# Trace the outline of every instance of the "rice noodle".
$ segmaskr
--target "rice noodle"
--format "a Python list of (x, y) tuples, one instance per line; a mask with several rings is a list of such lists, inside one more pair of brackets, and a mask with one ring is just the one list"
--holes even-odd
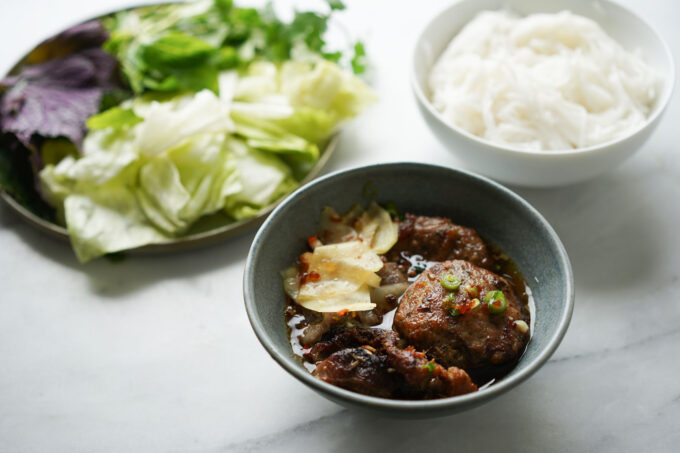
[(581, 148), (599, 144), (628, 135), (643, 124), (653, 107), (659, 92), (661, 80), (660, 75), (637, 55), (625, 50), (594, 21), (565, 11), (555, 14), (536, 14), (521, 18), (507, 11), (484, 11), (468, 23), (449, 45), (434, 66), (429, 77), (432, 103), (448, 122), (493, 143), (529, 150), (560, 150)]

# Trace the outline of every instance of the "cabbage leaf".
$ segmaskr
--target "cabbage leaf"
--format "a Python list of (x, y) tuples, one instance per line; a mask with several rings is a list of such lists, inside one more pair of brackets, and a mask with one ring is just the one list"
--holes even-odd
[(319, 145), (333, 133), (341, 122), (365, 107), (374, 97), (364, 84), (324, 61), (315, 63), (259, 63), (244, 71), (225, 71), (218, 76), (219, 93), (206, 89), (193, 93), (145, 93), (88, 119), (90, 131), (83, 142), (82, 157), (68, 155), (56, 164), (47, 165), (41, 173), (42, 191), (66, 224), (77, 256), (84, 262), (101, 255), (169, 240), (187, 233), (200, 217), (221, 212), (234, 221), (251, 218), (296, 188), (320, 156)]

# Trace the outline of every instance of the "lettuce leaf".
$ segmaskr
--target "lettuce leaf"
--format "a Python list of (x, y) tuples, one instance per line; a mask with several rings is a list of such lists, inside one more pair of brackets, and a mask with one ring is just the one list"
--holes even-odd
[(138, 203), (134, 191), (123, 185), (111, 187), (107, 189), (89, 190), (87, 194), (75, 193), (68, 196), (64, 202), (65, 220), (74, 251), (81, 262), (85, 262), (105, 254), (137, 247), (148, 244), (165, 242), (170, 239), (151, 224), (147, 220)]
[(250, 148), (242, 142), (235, 140), (230, 140), (228, 145), (232, 151), (232, 157), (239, 179), (240, 188), (239, 192), (227, 198), (224, 209), (227, 214), (238, 220), (252, 217), (264, 208), (296, 188), (298, 183), (292, 178), (290, 169), (276, 156)]
[(99, 114), (92, 116), (87, 120), (86, 125), (89, 130), (99, 130), (109, 128), (109, 127), (117, 129), (134, 125), (142, 121), (142, 118), (136, 115), (131, 108), (114, 107)]
[(234, 219), (251, 217), (297, 185), (288, 167), (275, 156), (251, 148), (245, 141), (230, 135), (234, 127), (226, 104), (210, 91), (205, 90), (193, 95), (180, 95), (160, 101), (152, 98), (137, 98), (91, 119), (100, 128), (89, 133), (83, 144), (83, 155), (79, 157), (67, 156), (55, 165), (47, 165), (41, 173), (43, 191), (52, 204), (59, 207), (59, 217), (65, 220), (77, 257), (84, 262), (104, 254), (164, 241), (184, 233), (202, 216), (222, 211)]
[[(84, 141), (82, 157), (66, 156), (57, 165), (48, 165), (41, 173), (43, 191), (66, 223), (78, 258), (83, 262), (104, 254), (164, 241), (186, 233), (200, 219), (212, 214), (221, 214), (233, 220), (250, 218), (291, 192), (319, 158), (319, 145), (332, 134), (339, 122), (357, 112), (373, 99), (371, 92), (362, 83), (326, 67), (328, 62), (312, 64), (257, 64), (249, 70), (224, 72), (218, 76), (219, 95), (207, 89), (195, 93), (161, 94), (144, 94), (90, 118), (88, 124), (91, 129)], [(307, 98), (315, 98), (315, 106), (306, 105)], [(304, 90), (299, 81), (313, 84)]]
[(322, 61), (312, 65), (308, 63), (292, 62), (283, 65), (281, 72), (281, 89), (283, 93), (294, 107), (304, 107), (317, 110), (330, 111), (340, 120), (355, 116), (376, 100), (376, 97), (367, 85), (358, 78), (343, 70), (337, 65), (326, 61)]

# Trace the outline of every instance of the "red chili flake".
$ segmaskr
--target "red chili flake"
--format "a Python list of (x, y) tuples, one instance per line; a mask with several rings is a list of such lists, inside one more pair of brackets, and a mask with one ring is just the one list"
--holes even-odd
[(321, 277), (319, 273), (315, 271), (310, 271), (312, 272), (304, 272), (301, 274), (299, 279), (300, 285), (303, 285), (310, 281), (314, 282), (319, 281)]
[(308, 274), (310, 282), (311, 281), (315, 281), (313, 282), (319, 281), (321, 277), (319, 273), (315, 271), (312, 271)]
[(343, 316), (349, 312), (349, 310), (348, 309), (344, 309), (337, 312), (338, 317), (339, 316)]
[(342, 221), (342, 219), (339, 215), (335, 214), (334, 214), (329, 217), (329, 218), (331, 221), (337, 223)]
[(315, 235), (313, 236), (308, 237), (307, 241), (310, 248), (314, 248), (315, 247), (317, 242), (318, 242), (318, 237)]
[(357, 240), (360, 242), (363, 242), (364, 240), (363, 238), (359, 236), (358, 238), (357, 236)]
[(312, 254), (308, 252), (305, 252), (299, 256), (298, 260), (300, 263), (308, 265), (310, 261)]

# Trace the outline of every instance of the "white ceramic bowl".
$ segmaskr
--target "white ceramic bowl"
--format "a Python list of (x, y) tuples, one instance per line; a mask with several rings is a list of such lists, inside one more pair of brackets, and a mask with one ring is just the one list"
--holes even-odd
[[(436, 16), (425, 28), (417, 41), (413, 56), (412, 85), (421, 112), (430, 128), (444, 145), (471, 169), (505, 183), (529, 187), (544, 187), (565, 185), (580, 182), (591, 178), (617, 166), (639, 149), (656, 127), (671, 97), (675, 76), (673, 58), (667, 45), (652, 27), (628, 9), (608, 0), (462, 0), (451, 5)], [(641, 49), (647, 62), (657, 69), (665, 80), (656, 103), (645, 124), (625, 137), (599, 145), (575, 150), (557, 151), (527, 151), (494, 144), (471, 134), (461, 128), (448, 124), (432, 105), (428, 97), (429, 90), (427, 81), (431, 68), (448, 44), (464, 25), (482, 10), (496, 10), (506, 8), (523, 15), (542, 12), (553, 13), (565, 10), (593, 19), (602, 26), (605, 31), (628, 50)]]

